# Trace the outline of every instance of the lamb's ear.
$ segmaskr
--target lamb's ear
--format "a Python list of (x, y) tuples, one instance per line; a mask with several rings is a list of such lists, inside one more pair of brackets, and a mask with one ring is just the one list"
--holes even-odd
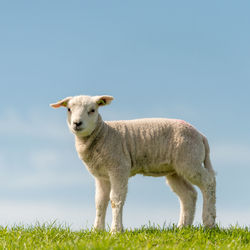
[(103, 106), (111, 103), (111, 102), (114, 98), (111, 96), (96, 96), (94, 97), (96, 104), (97, 102), (98, 106)]
[(64, 99), (59, 101), (56, 103), (50, 104), (51, 107), (56, 108), (63, 107), (67, 107), (67, 105), (69, 101), (72, 97), (66, 97), (68, 98), (64, 98)]

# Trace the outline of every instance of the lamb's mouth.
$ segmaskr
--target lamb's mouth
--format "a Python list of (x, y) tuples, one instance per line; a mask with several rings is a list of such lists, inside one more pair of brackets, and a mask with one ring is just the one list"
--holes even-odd
[(73, 128), (73, 132), (76, 134), (79, 134), (85, 130), (82, 128)]
[(80, 132), (84, 129), (80, 127), (77, 127), (72, 129), (76, 132)]
[(77, 128), (79, 129), (74, 129), (72, 130), (73, 134), (75, 134), (77, 136), (84, 137), (89, 135), (89, 133), (86, 129), (82, 128)]

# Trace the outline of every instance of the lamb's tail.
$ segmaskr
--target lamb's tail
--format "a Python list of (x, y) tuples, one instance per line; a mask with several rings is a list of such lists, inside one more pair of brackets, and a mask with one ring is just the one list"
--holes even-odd
[(204, 135), (203, 137), (203, 141), (205, 149), (205, 153), (204, 166), (210, 173), (215, 174), (215, 172), (212, 166), (210, 158), (210, 149), (207, 138)]

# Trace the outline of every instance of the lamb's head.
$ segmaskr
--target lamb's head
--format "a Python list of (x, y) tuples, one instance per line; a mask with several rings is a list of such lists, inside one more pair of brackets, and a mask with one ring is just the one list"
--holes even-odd
[(76, 96), (74, 97), (68, 97), (56, 103), (49, 105), (54, 108), (66, 107), (68, 111), (68, 116), (67, 120), (69, 128), (75, 135), (83, 137), (88, 136), (93, 132), (96, 127), (98, 119), (98, 108), (105, 105), (109, 104), (113, 100), (113, 96)]

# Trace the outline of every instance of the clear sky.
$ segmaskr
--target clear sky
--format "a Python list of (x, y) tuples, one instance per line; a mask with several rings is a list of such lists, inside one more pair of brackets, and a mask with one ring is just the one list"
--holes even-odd
[[(147, 1), (119, 1), (82, 1), (48, 0), (40, 1), (0, 1), (0, 195), (0, 224), (31, 223), (57, 220), (78, 229), (92, 226), (95, 214), (94, 195), (94, 181), (78, 158), (74, 148), (74, 138), (67, 129), (65, 109), (53, 110), (48, 104), (67, 96), (83, 94), (92, 95), (108, 94), (115, 97), (114, 103), (100, 110), (104, 120), (129, 119), (147, 117), (167, 117), (184, 119), (192, 124), (208, 137), (211, 148), (211, 158), (217, 174), (217, 193), (218, 223), (224, 227), (231, 224), (250, 225), (250, 181), (250, 115), (250, 31), (250, 2), (242, 0), (238, 1), (224, 0), (220, 1)], [(129, 190), (124, 212), (124, 224), (126, 228), (138, 227), (149, 222), (161, 225), (178, 222), (179, 206), (177, 198), (165, 184), (164, 178), (156, 178), (135, 176), (130, 181)], [(199, 194), (195, 224), (201, 223), (202, 198)], [(110, 208), (107, 219), (111, 224)]]

